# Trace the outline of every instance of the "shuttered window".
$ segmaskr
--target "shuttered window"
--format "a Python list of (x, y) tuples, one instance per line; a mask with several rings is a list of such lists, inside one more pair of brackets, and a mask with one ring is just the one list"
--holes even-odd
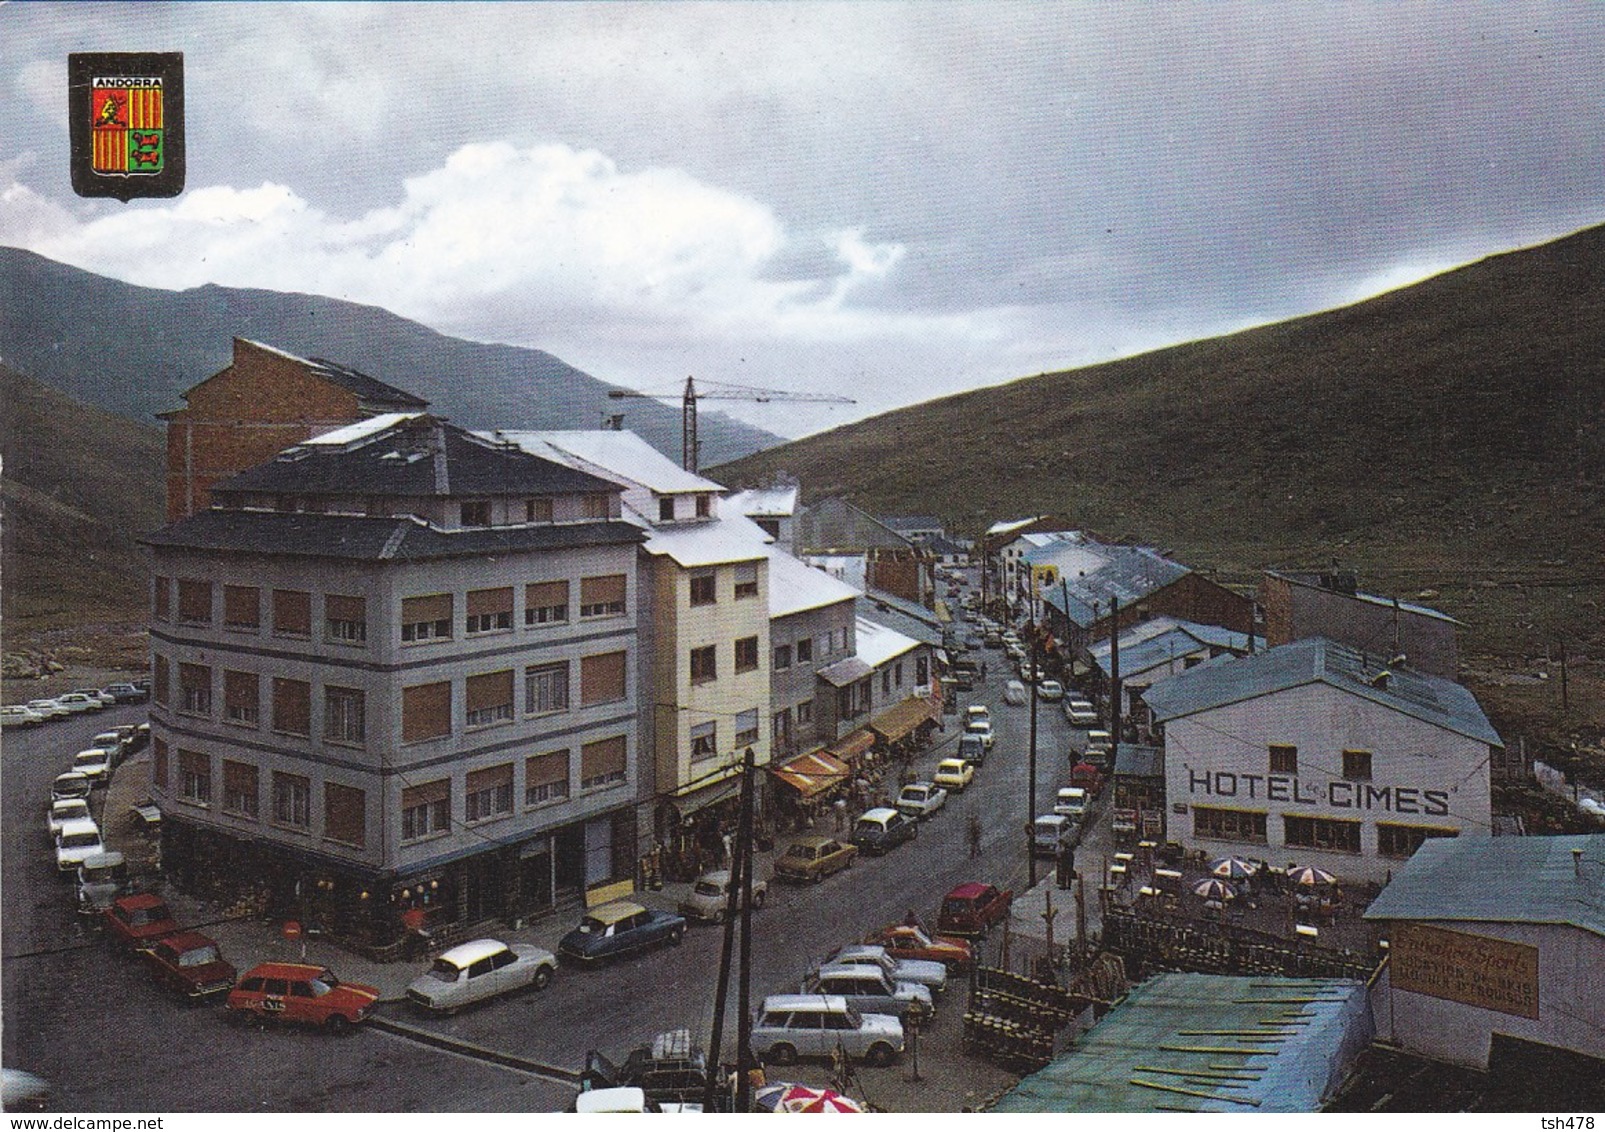
[(303, 591), (282, 590), (274, 589), (273, 594), (273, 634), (278, 635), (304, 637), (311, 636), (311, 602), (310, 593)]
[(212, 707), (212, 670), (208, 666), (180, 663), (179, 668), (179, 711), (188, 714), (210, 716)]
[(309, 829), (311, 822), (311, 791), (310, 780), (303, 776), (279, 772), (274, 772), (272, 776), (273, 810), (273, 820), (277, 823), (299, 829)]
[(524, 620), (527, 626), (568, 622), (569, 582), (564, 580), (529, 584), (526, 587)]
[(449, 735), (451, 730), (451, 683), (447, 681), (433, 684), (410, 686), (403, 689), (402, 728), (402, 742), (412, 742)]
[(586, 744), (581, 748), (581, 789), (587, 789), (625, 781), (626, 772), (627, 741), (625, 735)]
[(349, 644), (361, 644), (366, 642), (366, 601), (364, 597), (337, 595), (325, 595), (325, 637), (330, 641)]
[(260, 710), (259, 678), (257, 673), (225, 670), (224, 677), (225, 721), (232, 723), (254, 727), (259, 724)]
[(751, 671), (759, 667), (759, 641), (757, 636), (737, 639), (734, 644), (734, 670), (738, 673)]
[(156, 575), (153, 579), (153, 617), (158, 620), (168, 620), (171, 616), (171, 578)]
[(228, 628), (254, 631), (260, 629), (260, 588), (225, 584), (223, 591), (224, 595), (224, 625)]
[(581, 663), (581, 702), (583, 707), (625, 699), (626, 693), (626, 651), (583, 657)]
[(526, 714), (543, 714), (568, 710), (570, 705), (569, 682), (569, 665), (567, 661), (531, 667), (525, 673)]
[(569, 751), (561, 750), (527, 758), (525, 767), (526, 785), (525, 806), (532, 806), (567, 798), (569, 794)]
[(498, 672), (468, 676), (466, 683), (466, 727), (476, 727), (511, 721), (514, 717), (514, 672), (510, 669)]
[(757, 596), (759, 591), (758, 565), (755, 561), (745, 563), (737, 563), (734, 568), (734, 577), (735, 581), (734, 596), (739, 599)]
[(449, 778), (405, 788), (401, 800), (402, 840), (407, 841), (449, 831), (451, 808)]
[(533, 523), (552, 523), (554, 512), (552, 498), (535, 498), (526, 500), (526, 522)]
[(178, 583), (178, 615), (180, 623), (209, 624), (212, 618), (212, 582), (204, 580), (180, 579)]
[(157, 704), (165, 706), (170, 702), (170, 686), (169, 663), (166, 657), (161, 655), (154, 655), (153, 698)]
[(453, 597), (450, 593), (406, 598), (402, 601), (402, 642), (420, 642), (438, 639), (449, 639), (452, 635)]
[(735, 747), (742, 748), (758, 743), (760, 729), (759, 720), (759, 713), (757, 709), (750, 709), (737, 714), (735, 722)]
[(166, 741), (160, 738), (155, 738), (152, 744), (152, 780), (153, 788), (163, 792), (168, 791), (168, 745)]
[(366, 830), (365, 794), (363, 790), (337, 783), (325, 782), (324, 787), (325, 814), (324, 825), (324, 839), (360, 848), (365, 846)]
[(472, 634), (511, 629), (514, 599), (512, 587), (468, 591), (466, 632)]
[(206, 754), (181, 749), (177, 752), (180, 774), (180, 796), (187, 800), (203, 804), (209, 804), (211, 800), (211, 775), (210, 758)]
[(470, 822), (483, 821), (512, 814), (513, 808), (514, 768), (511, 762), (473, 771), (468, 774), (465, 802), (465, 819)]
[(272, 729), (277, 732), (305, 737), (310, 734), (310, 684), (305, 681), (274, 677), (272, 683)]
[(223, 808), (224, 812), (256, 820), (259, 815), (259, 771), (256, 766), (225, 759), (222, 764), (223, 776)]
[(622, 574), (583, 578), (581, 582), (580, 617), (585, 618), (615, 616), (624, 614), (626, 610), (626, 576)]
[(331, 743), (359, 745), (365, 743), (365, 693), (360, 689), (331, 686), (325, 686), (324, 738)]

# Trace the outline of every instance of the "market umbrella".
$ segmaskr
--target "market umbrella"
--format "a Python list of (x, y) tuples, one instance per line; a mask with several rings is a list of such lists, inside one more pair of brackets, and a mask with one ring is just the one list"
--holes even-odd
[(1210, 862), (1209, 871), (1213, 876), (1230, 880), (1244, 880), (1254, 875), (1257, 870), (1256, 866), (1246, 860), (1236, 856), (1227, 856)]
[(807, 1113), (864, 1112), (861, 1103), (828, 1088), (823, 1089), (799, 1084), (788, 1084), (779, 1086), (771, 1086), (759, 1091), (754, 1100), (770, 1111), (781, 1113)]
[(1195, 883), (1192, 889), (1194, 894), (1207, 900), (1227, 901), (1236, 898), (1236, 890), (1226, 881), (1215, 877), (1209, 877)]
[(1315, 866), (1305, 866), (1287, 871), (1287, 882), (1298, 886), (1311, 887), (1321, 885), (1335, 885), (1337, 878), (1332, 874)]

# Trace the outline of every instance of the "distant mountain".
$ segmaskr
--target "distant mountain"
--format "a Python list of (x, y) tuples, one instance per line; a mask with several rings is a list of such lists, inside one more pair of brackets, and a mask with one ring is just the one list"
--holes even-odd
[(1433, 601), (1473, 624), (1473, 643), (1510, 654), (1545, 655), (1559, 639), (1605, 641), (1605, 228), (1591, 228), (1546, 245), (1501, 255), (1349, 307), (1105, 364), (1033, 377), (909, 407), (762, 452), (708, 473), (731, 486), (756, 483), (777, 469), (798, 475), (808, 498), (841, 493), (876, 514), (939, 514), (960, 535), (976, 535), (994, 520), (1052, 513), (1071, 524), (1174, 548), (1179, 556), (1246, 582), (1264, 565), (1324, 565), (1335, 557), (1360, 568), (1362, 580), (1387, 593), (1411, 584), (1445, 588)]
[[(604, 413), (625, 412), (625, 425), (677, 461), (681, 453), (680, 409), (651, 400), (609, 401), (607, 384), (540, 350), (474, 342), (443, 335), (380, 308), (312, 295), (210, 285), (178, 292), (135, 286), (70, 267), (24, 250), (0, 247), (0, 361), (36, 380), (86, 402), (142, 422), (180, 404), (180, 393), (229, 364), (233, 336), (249, 338), (304, 356), (318, 356), (345, 364), (431, 401), (432, 409), (469, 428), (599, 428)], [(704, 465), (729, 460), (779, 442), (779, 437), (719, 413), (703, 412), (698, 420)]]

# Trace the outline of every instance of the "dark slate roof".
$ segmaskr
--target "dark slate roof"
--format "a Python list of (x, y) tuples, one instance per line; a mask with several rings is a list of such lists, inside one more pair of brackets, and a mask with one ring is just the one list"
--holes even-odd
[(914, 544), (872, 516), (842, 499), (833, 497), (802, 508), (796, 516), (793, 543), (803, 553), (840, 553), (861, 552), (872, 547), (911, 549)]
[[(1144, 673), (1177, 657), (1215, 646), (1237, 653), (1249, 652), (1249, 635), (1221, 628), (1184, 622), (1165, 633), (1129, 645), (1122, 641), (1120, 654), (1122, 671), (1127, 674)], [(1095, 665), (1107, 675), (1112, 666), (1111, 651), (1106, 641), (1089, 649)], [(1263, 638), (1256, 637), (1255, 642), (1257, 648), (1264, 648)]]
[[(1118, 597), (1122, 605), (1129, 605), (1177, 581), (1191, 572), (1190, 568), (1165, 557), (1152, 548), (1143, 547), (1100, 545), (1095, 550), (1107, 560), (1103, 567), (1083, 577), (1065, 577), (1062, 582), (1043, 588), (1042, 601), (1063, 612), (1065, 593), (1068, 589), (1070, 621), (1083, 628), (1094, 625), (1100, 617), (1109, 615), (1111, 597)], [(1051, 544), (1022, 556), (1028, 562), (1050, 564), (1055, 548)]]
[(368, 561), (410, 561), (641, 542), (643, 530), (621, 520), (441, 531), (413, 518), (379, 517), (235, 510), (210, 509), (162, 528), (142, 540), (146, 545), (163, 548)]
[(428, 408), (427, 400), (390, 385), (345, 365), (314, 357), (306, 360), (313, 373), (355, 393), (363, 402), (374, 407), (392, 408), (400, 410)]
[(1464, 834), (1458, 837), (1428, 839), (1403, 866), (1363, 915), (1370, 920), (1446, 921), (1565, 924), (1605, 937), (1605, 835), (1486, 837)]
[(212, 493), (248, 492), (426, 497), (445, 496), (460, 497), (618, 491), (616, 483), (483, 437), (422, 414), (343, 446), (306, 443), (287, 449), (273, 459), (215, 484)]
[(902, 533), (907, 531), (930, 530), (943, 530), (943, 522), (940, 518), (932, 516), (895, 516), (880, 518), (882, 523), (893, 530)]
[(914, 617), (905, 612), (906, 603), (893, 604), (878, 593), (873, 595), (860, 594), (855, 600), (855, 615), (885, 626), (932, 647), (941, 647), (943, 638), (941, 629), (933, 623), (934, 615), (922, 610), (928, 617)]
[(846, 686), (873, 674), (874, 668), (854, 655), (844, 659), (817, 671), (816, 676), (837, 687)]
[(1163, 748), (1122, 743), (1116, 745), (1114, 774), (1123, 777), (1162, 778), (1165, 774)]
[[(1310, 637), (1248, 657), (1220, 656), (1156, 684), (1142, 695), (1158, 723), (1309, 684), (1324, 683), (1434, 725), (1495, 746), (1504, 745), (1470, 692), (1452, 681), (1405, 668), (1384, 665), (1380, 656), (1365, 656), (1357, 649), (1319, 637)], [(1371, 681), (1386, 667), (1389, 675), (1384, 686), (1376, 686)]]

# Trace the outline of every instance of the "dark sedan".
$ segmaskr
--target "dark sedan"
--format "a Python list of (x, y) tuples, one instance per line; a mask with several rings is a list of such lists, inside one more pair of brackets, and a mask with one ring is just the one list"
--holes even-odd
[(678, 946), (682, 942), (687, 922), (683, 915), (651, 910), (631, 902), (618, 901), (592, 909), (575, 929), (564, 936), (559, 946), (559, 954), (566, 959), (587, 963), (598, 962), (634, 953), (664, 943)]

